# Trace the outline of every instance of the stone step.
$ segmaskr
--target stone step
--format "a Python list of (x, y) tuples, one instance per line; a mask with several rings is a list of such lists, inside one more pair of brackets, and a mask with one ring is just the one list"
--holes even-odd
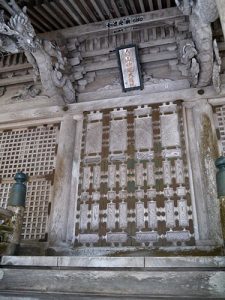
[(142, 268), (146, 269), (181, 268), (225, 268), (225, 256), (186, 256), (164, 257), (144, 257), (146, 256), (138, 257), (105, 257), (95, 256), (97, 257), (89, 256), (82, 257), (80, 256), (3, 256), (1, 262), (1, 266), (15, 266), (46, 267), (50, 267), (55, 268), (59, 267), (74, 268)]
[(85, 299), (179, 299), (183, 298), (194, 299), (201, 299), (205, 298), (218, 299), (225, 299), (225, 257), (115, 257), (12, 257), (5, 257), (2, 258), (0, 273), (0, 299)]
[[(200, 299), (202, 298), (225, 299), (225, 272), (217, 270), (182, 270), (172, 271), (168, 270), (160, 271), (141, 271), (133, 269), (129, 270), (89, 270), (37, 269), (25, 267), (21, 269), (17, 268), (4, 268), (0, 270), (0, 295), (11, 296), (15, 295), (20, 296), (31, 295), (35, 296), (35, 293), (54, 296), (52, 299), (64, 299), (64, 295), (74, 295), (75, 299), (81, 299), (88, 296), (91, 299), (126, 299), (130, 298), (141, 299), (156, 299), (162, 297), (171, 299), (187, 297)], [(34, 299), (48, 299), (38, 297)]]

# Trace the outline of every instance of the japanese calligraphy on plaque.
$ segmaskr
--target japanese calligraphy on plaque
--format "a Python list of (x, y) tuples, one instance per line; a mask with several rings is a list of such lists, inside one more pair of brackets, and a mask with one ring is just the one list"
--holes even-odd
[(128, 17), (129, 16), (121, 18), (112, 20), (111, 20), (105, 23), (108, 28), (112, 28), (121, 27), (129, 25), (135, 25), (144, 21), (144, 16), (140, 16)]
[(117, 49), (117, 54), (120, 70), (121, 79), (122, 83), (122, 87), (124, 92), (136, 89), (143, 89), (143, 84), (141, 76), (140, 68), (140, 64), (138, 54), (137, 46), (135, 45), (129, 45), (131, 46), (126, 46), (118, 48)]

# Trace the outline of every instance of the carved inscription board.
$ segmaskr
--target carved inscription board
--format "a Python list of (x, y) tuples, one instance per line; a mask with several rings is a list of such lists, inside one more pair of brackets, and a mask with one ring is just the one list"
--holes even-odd
[[(181, 104), (168, 103), (161, 105), (148, 105), (133, 107), (113, 109), (84, 113), (83, 135), (81, 155), (80, 173), (76, 220), (76, 227), (75, 246), (168, 246), (177, 245), (182, 246), (195, 244), (193, 228), (192, 208), (184, 137)], [(96, 134), (91, 136), (90, 131)]]

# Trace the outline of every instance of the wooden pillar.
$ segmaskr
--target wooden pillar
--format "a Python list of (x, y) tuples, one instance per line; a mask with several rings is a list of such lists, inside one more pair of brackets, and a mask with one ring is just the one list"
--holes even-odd
[(74, 150), (74, 154), (72, 170), (71, 192), (71, 193), (68, 218), (67, 229), (67, 242), (71, 244), (73, 242), (75, 234), (75, 223), (76, 219), (75, 218), (76, 214), (77, 200), (80, 170), (80, 154), (82, 141), (83, 121), (83, 115), (79, 116), (77, 116), (76, 123), (76, 133)]
[(70, 116), (65, 116), (61, 123), (58, 144), (58, 148), (56, 162), (56, 166), (54, 180), (53, 192), (53, 196), (50, 219), (49, 241), (49, 245), (53, 246), (61, 244), (66, 241), (68, 217), (69, 213), (71, 184), (72, 172), (74, 149), (76, 130), (76, 121)]
[(223, 0), (216, 0), (218, 10), (220, 18), (220, 20), (223, 32), (223, 33), (225, 39), (225, 1)]
[(199, 100), (190, 105), (191, 104), (186, 104), (186, 113), (189, 144), (189, 149), (195, 196), (196, 215), (198, 230), (198, 236), (196, 244), (200, 246), (218, 246), (222, 245), (222, 236), (220, 220), (219, 203), (217, 196), (216, 183), (216, 170), (214, 162), (219, 154), (217, 138), (213, 118), (212, 106), (208, 104), (207, 100)]

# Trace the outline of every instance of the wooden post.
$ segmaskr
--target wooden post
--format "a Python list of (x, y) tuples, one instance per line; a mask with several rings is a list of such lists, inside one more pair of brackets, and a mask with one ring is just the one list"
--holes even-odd
[(199, 100), (201, 101), (196, 101), (192, 107), (186, 108), (187, 124), (188, 129), (189, 147), (193, 177), (193, 181), (196, 201), (196, 210), (199, 238), (195, 242), (200, 246), (222, 246), (222, 236), (220, 220), (220, 211), (216, 188), (216, 171), (214, 162), (219, 153), (216, 132), (214, 124), (212, 108), (208, 103), (207, 100)]
[(60, 131), (59, 135), (58, 148), (56, 161), (55, 178), (54, 176), (53, 198), (50, 217), (49, 246), (55, 246), (67, 241), (66, 240), (67, 232), (67, 225), (69, 212), (70, 196), (73, 160), (76, 129), (76, 122), (72, 116), (65, 116), (61, 123)]

